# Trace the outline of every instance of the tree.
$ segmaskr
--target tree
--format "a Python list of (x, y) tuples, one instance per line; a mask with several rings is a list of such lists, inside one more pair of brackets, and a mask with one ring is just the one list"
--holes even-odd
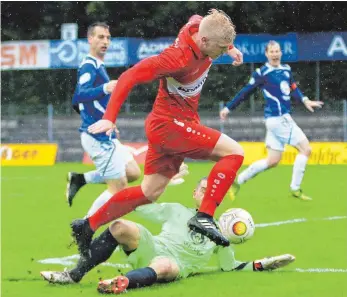
[[(77, 23), (79, 27), (79, 38), (85, 37), (88, 25), (95, 21), (106, 21), (111, 27), (111, 34), (115, 37), (129, 37), (152, 38), (164, 36), (174, 36), (192, 14), (205, 14), (211, 8), (223, 9), (232, 19), (236, 26), (237, 33), (264, 33), (277, 34), (289, 32), (347, 31), (347, 6), (342, 2), (205, 2), (192, 1), (184, 2), (177, 1), (157, 2), (94, 2), (1, 2), (2, 17), (1, 41), (21, 40), (60, 39), (60, 27), (62, 23)], [(76, 70), (40, 70), (36, 71), (2, 71), (2, 103), (26, 104), (23, 113), (29, 106), (39, 110), (44, 110), (46, 104), (50, 102), (64, 110), (70, 110), (69, 105), (76, 81)], [(202, 106), (212, 109), (212, 101), (226, 100), (236, 93), (249, 78), (250, 70), (249, 65), (245, 65), (240, 68), (233, 68), (229, 64), (212, 67), (202, 94)], [(321, 72), (321, 97), (330, 100), (346, 98), (347, 84), (342, 78), (346, 76), (347, 62), (322, 63)], [(315, 69), (314, 63), (301, 63), (292, 65), (296, 79), (309, 97), (314, 98), (314, 81)], [(144, 111), (149, 109), (155, 97), (157, 84), (149, 84), (135, 88), (130, 97), (132, 104), (145, 104)], [(112, 78), (117, 78), (125, 68), (108, 69)]]

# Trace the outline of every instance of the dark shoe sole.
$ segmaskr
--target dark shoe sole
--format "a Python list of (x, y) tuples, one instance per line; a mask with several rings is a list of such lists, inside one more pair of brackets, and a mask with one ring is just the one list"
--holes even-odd
[(194, 231), (207, 237), (212, 241), (215, 242), (216, 245), (220, 245), (221, 246), (226, 247), (230, 245), (230, 242), (228, 241), (220, 240), (218, 237), (214, 236), (209, 236), (204, 230), (199, 228), (194, 225), (188, 225), (189, 228)]

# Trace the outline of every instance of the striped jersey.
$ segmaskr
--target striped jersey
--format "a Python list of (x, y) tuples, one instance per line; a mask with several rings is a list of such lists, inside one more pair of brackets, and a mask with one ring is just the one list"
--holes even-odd
[[(79, 131), (88, 133), (87, 129), (89, 126), (102, 119), (106, 109), (110, 96), (110, 95), (106, 90), (106, 85), (110, 80), (106, 70), (104, 62), (88, 54), (83, 60), (78, 70), (77, 85), (72, 100), (73, 107), (80, 115), (82, 122)], [(99, 134), (90, 134), (91, 136), (100, 141), (106, 141), (110, 139), (104, 132)]]
[(265, 103), (264, 114), (266, 118), (280, 116), (291, 112), (291, 97), (292, 97), (301, 102), (302, 102), (305, 97), (297, 86), (293, 78), (290, 66), (286, 64), (275, 67), (272, 66), (268, 63), (267, 63), (254, 71), (247, 85), (239, 91), (233, 99), (225, 105), (231, 110), (235, 108), (251, 94), (255, 91), (257, 87), (261, 88)]

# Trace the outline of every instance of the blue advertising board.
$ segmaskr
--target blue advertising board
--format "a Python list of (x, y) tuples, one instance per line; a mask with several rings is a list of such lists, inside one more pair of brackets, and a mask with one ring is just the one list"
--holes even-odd
[[(55, 40), (50, 42), (50, 62), (51, 68), (77, 68), (83, 59), (89, 52), (89, 45), (87, 39), (80, 39), (76, 41), (57, 41)], [(118, 67), (125, 66), (129, 64), (128, 57), (128, 40), (125, 38), (112, 38), (112, 41), (108, 50), (105, 56), (105, 65), (111, 67)]]
[(68, 40), (64, 41), (52, 40), (54, 41), (50, 41), (49, 58), (50, 56), (50, 68), (76, 68), (78, 64), (78, 58), (79, 54), (78, 52), (77, 41), (72, 41)]
[(328, 33), (320, 33), (300, 34), (298, 39), (299, 49), (299, 61), (326, 61), (347, 60), (347, 32), (330, 32)]
[[(336, 61), (347, 60), (347, 32), (327, 32), (323, 33), (313, 33), (305, 34), (289, 33), (281, 35), (259, 34), (238, 34), (235, 41), (235, 46), (244, 54), (244, 63), (262, 63), (266, 61), (265, 52), (266, 45), (270, 40), (274, 40), (280, 43), (283, 55), (282, 62), (317, 61)], [(66, 40), (20, 41), (14, 41), (2, 42), (1, 47), (1, 65), (3, 70), (28, 69), (36, 69), (39, 67), (33, 64), (21, 65), (22, 58), (16, 48), (20, 48), (25, 47), (26, 58), (31, 53), (34, 58), (36, 52), (40, 53), (37, 58), (41, 69), (77, 68), (82, 60), (89, 51), (89, 45), (86, 39), (79, 39), (74, 41)], [(110, 46), (105, 57), (105, 64), (109, 67), (120, 67), (132, 65), (145, 58), (158, 54), (174, 42), (175, 37), (164, 37), (150, 40), (135, 38), (112, 38)], [(228, 64), (233, 61), (229, 56), (224, 55), (213, 62), (216, 64)]]
[[(244, 54), (244, 60), (246, 63), (257, 62), (266, 62), (265, 51), (266, 44), (271, 40), (275, 40), (281, 44), (283, 54), (282, 59), (285, 62), (297, 61), (298, 57), (297, 38), (297, 34), (293, 33), (287, 33), (289, 34), (281, 35), (260, 34), (256, 35), (238, 34), (234, 45)], [(158, 54), (163, 50), (174, 42), (175, 38), (171, 37), (172, 38), (159, 38), (150, 40), (134, 39), (129, 43), (129, 60), (130, 64), (134, 64), (143, 59)], [(216, 64), (224, 64), (231, 63), (232, 59), (228, 55), (224, 55), (213, 62)]]
[(148, 40), (135, 38), (130, 38), (129, 45), (129, 64), (135, 64), (141, 60), (148, 57), (152, 56), (157, 55), (174, 42), (175, 38), (173, 37), (166, 37), (164, 38), (160, 38)]
[[(283, 62), (288, 62), (297, 61), (298, 57), (297, 37), (297, 33), (289, 33), (284, 35), (257, 34), (239, 34), (236, 38), (234, 44), (243, 54), (245, 64), (246, 63), (260, 63), (266, 61), (265, 52), (266, 44), (271, 40), (277, 41), (281, 46), (283, 55), (282, 56)], [(232, 59), (228, 55), (224, 55), (213, 62), (216, 64), (227, 64), (232, 62)]]

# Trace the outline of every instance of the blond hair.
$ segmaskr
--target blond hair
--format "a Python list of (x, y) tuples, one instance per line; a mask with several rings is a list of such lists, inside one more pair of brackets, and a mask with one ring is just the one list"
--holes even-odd
[(236, 36), (235, 26), (227, 14), (221, 10), (215, 9), (211, 9), (208, 14), (202, 20), (199, 27), (199, 35), (202, 37), (206, 37), (210, 39), (214, 39), (228, 43), (233, 43)]
[(280, 45), (277, 41), (271, 40), (270, 40), (266, 46), (265, 50), (266, 52), (268, 51), (270, 46), (273, 46), (278, 45), (281, 51), (281, 47)]

